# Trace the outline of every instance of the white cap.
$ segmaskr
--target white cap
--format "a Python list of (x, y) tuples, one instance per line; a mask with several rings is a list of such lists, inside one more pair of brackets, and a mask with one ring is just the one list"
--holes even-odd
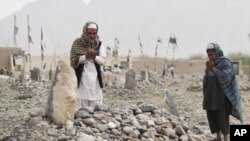
[(97, 25), (93, 23), (92, 23), (90, 24), (89, 24), (87, 28), (90, 29), (97, 29)]
[(210, 42), (207, 46), (207, 50), (211, 49), (215, 49), (214, 45), (211, 43)]

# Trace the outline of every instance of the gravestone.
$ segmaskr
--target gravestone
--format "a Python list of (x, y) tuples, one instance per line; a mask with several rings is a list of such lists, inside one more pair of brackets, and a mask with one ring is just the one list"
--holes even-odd
[(129, 89), (133, 89), (135, 85), (135, 81), (136, 73), (131, 69), (127, 71), (126, 74), (125, 84), (125, 88)]
[(166, 88), (165, 91), (165, 101), (168, 106), (170, 112), (174, 115), (179, 117), (179, 114), (175, 103), (174, 99), (172, 95), (172, 93), (170, 89)]
[(74, 70), (69, 65), (62, 61), (59, 61), (53, 80), (49, 95), (46, 111), (46, 115), (50, 120), (59, 125), (66, 124), (67, 120), (74, 120), (75, 108), (76, 96), (77, 82)]
[(141, 81), (148, 81), (148, 74), (147, 69), (143, 70), (141, 72)]
[(38, 81), (39, 81), (40, 77), (40, 69), (36, 67), (34, 67), (33, 70), (31, 70), (30, 74), (31, 75), (30, 78), (31, 76), (31, 80)]

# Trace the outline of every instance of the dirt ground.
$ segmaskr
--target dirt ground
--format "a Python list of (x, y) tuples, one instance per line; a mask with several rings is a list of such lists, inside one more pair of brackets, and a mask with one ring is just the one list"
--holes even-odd
[[(202, 105), (203, 95), (201, 89), (189, 91), (189, 87), (195, 83), (201, 84), (202, 78), (202, 74), (187, 75), (183, 75), (177, 74), (175, 78), (167, 77), (162, 77), (159, 75), (155, 75), (148, 83), (142, 82), (137, 80), (136, 89), (132, 90), (123, 89), (124, 85), (121, 85), (117, 88), (110, 87), (106, 87), (103, 89), (104, 99), (104, 103), (112, 107), (121, 107), (135, 104), (139, 102), (151, 103), (161, 108), (168, 108), (168, 107), (165, 101), (166, 99), (164, 91), (168, 87), (171, 91), (179, 113), (180, 117), (186, 117), (190, 123), (193, 123), (201, 126), (205, 132), (209, 132), (209, 129), (206, 116), (206, 112), (202, 109)], [(34, 84), (26, 86), (17, 86), (10, 83), (12, 82), (8, 82), (1, 81), (0, 100), (0, 140), (2, 136), (6, 136), (22, 124), (24, 124), (27, 117), (28, 111), (33, 107), (46, 107), (46, 104), (48, 96), (49, 87), (50, 87), (49, 83), (45, 85), (38, 84)], [(250, 107), (250, 90), (246, 91), (241, 91), (242, 104), (244, 124), (250, 124), (250, 115), (249, 111)], [(230, 117), (230, 124), (239, 124), (240, 122), (235, 119), (236, 118)], [(120, 76), (124, 78), (124, 73)], [(249, 81), (244, 81), (244, 83), (249, 83)]]
[[(142, 101), (147, 103), (151, 103), (160, 107), (164, 108), (168, 108), (168, 107), (165, 101), (165, 96), (164, 89), (167, 87), (171, 89), (174, 100), (179, 113), (181, 117), (187, 117), (190, 122), (196, 123), (200, 125), (204, 125), (205, 129), (209, 130), (207, 121), (206, 112), (202, 107), (203, 95), (201, 89), (199, 90), (192, 91), (188, 89), (192, 83), (198, 81), (200, 84), (202, 79), (201, 74), (197, 74), (199, 76), (189, 74), (184, 76), (178, 75), (173, 79), (169, 77), (164, 78), (159, 76), (159, 80), (162, 82), (162, 86), (149, 88), (152, 91), (148, 90), (142, 91), (143, 95), (135, 96), (137, 95), (123, 95), (122, 97), (118, 95), (108, 95), (104, 93), (104, 100), (111, 105), (116, 106), (122, 106), (130, 104), (135, 104), (138, 102)], [(243, 115), (243, 120), (244, 120), (243, 124), (250, 124), (250, 91), (245, 91), (241, 90), (241, 100)], [(235, 117), (230, 116), (230, 124), (240, 124), (240, 122), (234, 118)], [(194, 80), (193, 76), (195, 76), (197, 80)], [(244, 83), (249, 83), (249, 81), (248, 81)]]

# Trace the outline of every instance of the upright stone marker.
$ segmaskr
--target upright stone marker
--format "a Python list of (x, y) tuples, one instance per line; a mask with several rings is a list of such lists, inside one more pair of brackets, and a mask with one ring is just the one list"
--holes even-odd
[(125, 88), (129, 89), (133, 89), (135, 85), (135, 81), (136, 73), (131, 69), (127, 71), (126, 75), (125, 84)]
[(50, 120), (59, 125), (66, 124), (67, 120), (74, 120), (75, 108), (76, 96), (77, 82), (74, 70), (68, 65), (64, 62), (63, 61), (59, 61), (54, 77), (51, 88), (48, 100), (46, 111), (46, 115)]
[(32, 71), (31, 69), (30, 75), (31, 73), (31, 80), (39, 81), (40, 77), (40, 69), (36, 67), (34, 67)]
[(141, 72), (141, 81), (148, 81), (148, 74), (147, 69), (143, 70)]

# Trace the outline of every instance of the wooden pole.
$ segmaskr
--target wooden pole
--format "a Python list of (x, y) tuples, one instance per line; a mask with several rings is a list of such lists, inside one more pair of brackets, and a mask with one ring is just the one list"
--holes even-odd
[(30, 34), (29, 36), (30, 32), (29, 34), (30, 30), (29, 27), (30, 29), (29, 24), (29, 15), (27, 15), (27, 22), (28, 36), (28, 45), (29, 59), (29, 71), (31, 71), (31, 57), (30, 44), (29, 38)]
[(157, 52), (158, 44), (158, 40), (156, 45), (155, 52), (155, 69), (154, 69), (156, 72), (156, 60)]

